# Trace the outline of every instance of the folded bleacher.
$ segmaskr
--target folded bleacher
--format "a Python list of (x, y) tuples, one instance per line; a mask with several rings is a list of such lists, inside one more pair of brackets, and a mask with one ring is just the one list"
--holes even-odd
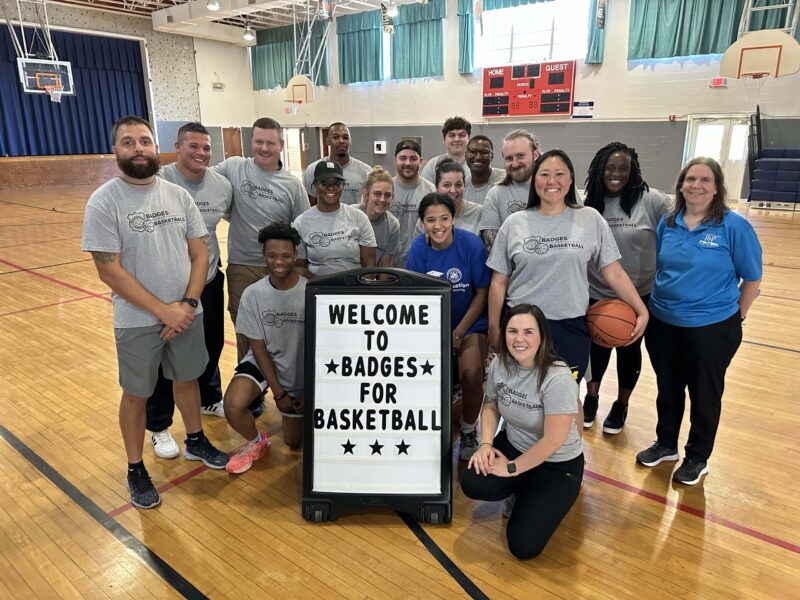
[(768, 148), (763, 150), (761, 158), (757, 159), (753, 178), (751, 182), (749, 198), (750, 202), (771, 202), (790, 203), (800, 205), (800, 148)]

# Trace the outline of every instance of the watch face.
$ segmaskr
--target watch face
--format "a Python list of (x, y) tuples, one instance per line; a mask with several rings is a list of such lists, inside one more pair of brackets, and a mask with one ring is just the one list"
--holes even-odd
[(507, 465), (507, 469), (508, 473), (516, 473), (516, 466), (513, 462), (509, 462)]

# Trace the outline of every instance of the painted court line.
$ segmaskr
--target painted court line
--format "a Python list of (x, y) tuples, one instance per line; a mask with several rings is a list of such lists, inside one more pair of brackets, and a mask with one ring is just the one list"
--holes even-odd
[(97, 296), (82, 296), (84, 297), (75, 298), (47, 304), (13, 311), (5, 313), (0, 313), (0, 317), (4, 317), (18, 314), (26, 312), (34, 311), (50, 307), (59, 306), (65, 304), (82, 300), (95, 298)]
[(800, 554), (800, 545), (773, 536), (708, 512), (682, 503), (673, 501), (661, 495), (631, 485), (587, 469), (584, 472), (587, 477), (659, 503), (708, 521), (749, 536), (755, 539), (780, 547), (796, 554)]
[(69, 283), (51, 276), (40, 273), (36, 271), (0, 258), (0, 263), (4, 264), (18, 270), (19, 272), (23, 272), (52, 283), (80, 292), (89, 296), (100, 298), (108, 302), (112, 302), (110, 298), (101, 293), (92, 292), (92, 291)]

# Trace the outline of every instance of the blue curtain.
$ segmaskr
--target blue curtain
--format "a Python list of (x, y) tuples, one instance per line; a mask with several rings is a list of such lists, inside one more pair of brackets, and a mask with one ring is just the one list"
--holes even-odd
[(94, 154), (109, 153), (111, 149), (109, 134), (114, 121), (125, 115), (148, 117), (140, 42), (135, 41), (57, 31), (51, 31), (51, 36), (60, 60), (70, 62), (74, 81), (75, 95), (62, 97), (61, 103), (52, 103), (46, 94), (23, 94), (17, 71), (16, 55), (8, 31), (4, 25), (0, 33), (0, 156), (33, 156)]
[(383, 59), (382, 35), (383, 33), (381, 11), (377, 10), (337, 17), (336, 21), (337, 27), (339, 75), (340, 83), (345, 84), (360, 82), (378, 81), (382, 79)]
[(722, 53), (737, 39), (739, 23), (745, 0), (631, 0), (628, 42), (628, 59), (663, 58), (682, 56)]
[(474, 31), (473, 8), (473, 0), (458, 0), (458, 7), (457, 11), (459, 23), (459, 74), (469, 74), (473, 71), (474, 61)]
[(445, 0), (432, 0), (427, 4), (416, 4), (400, 5), (398, 16), (393, 19), (394, 31), (391, 42), (392, 63), (391, 68), (391, 79), (401, 79), (443, 76), (444, 50), (443, 46), (444, 32), (443, 20), (446, 15), (446, 7)]
[[(604, 57), (604, 45), (605, 29), (598, 28), (596, 20), (597, 0), (591, 0), (588, 29), (589, 33), (588, 46), (585, 64), (602, 64)], [(606, 2), (605, 13), (605, 23), (608, 24), (608, 12), (610, 2)]]
[(515, 7), (542, 2), (553, 1), (551, 0), (484, 0), (483, 5), (483, 10), (494, 10)]
[[(293, 75), (296, 60), (294, 31), (292, 25), (257, 31), (257, 44), (251, 48), (253, 84), (255, 90), (271, 89), (277, 87), (285, 87)], [(311, 61), (321, 44), (324, 31), (324, 24), (318, 21), (312, 29), (311, 50)], [(320, 71), (317, 85), (329, 85), (326, 50), (323, 60), (323, 65)], [(299, 45), (305, 35), (305, 25), (301, 25), (298, 31), (297, 44)]]

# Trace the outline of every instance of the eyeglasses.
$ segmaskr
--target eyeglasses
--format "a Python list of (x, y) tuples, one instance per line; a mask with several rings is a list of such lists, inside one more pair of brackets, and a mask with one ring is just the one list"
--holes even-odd
[(481, 150), (475, 149), (468, 149), (466, 154), (474, 155), (478, 155), (486, 157), (491, 155), (493, 151), (486, 149)]
[(324, 187), (343, 187), (345, 183), (343, 180), (336, 178), (325, 178), (327, 179), (318, 180), (319, 184)]

